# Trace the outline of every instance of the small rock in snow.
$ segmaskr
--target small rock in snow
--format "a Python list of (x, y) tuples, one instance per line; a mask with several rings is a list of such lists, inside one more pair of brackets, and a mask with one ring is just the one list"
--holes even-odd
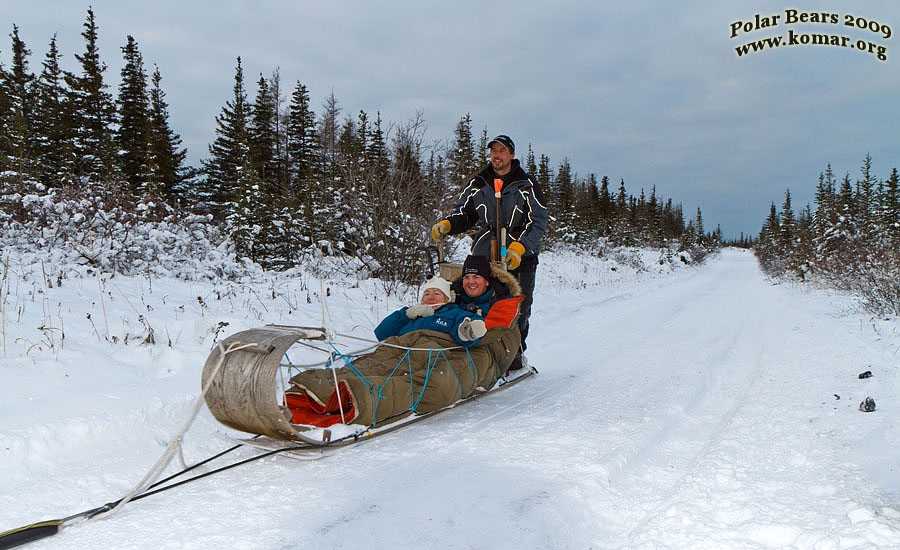
[(876, 402), (870, 397), (866, 397), (866, 399), (859, 404), (859, 410), (863, 412), (871, 412), (875, 411), (876, 407)]

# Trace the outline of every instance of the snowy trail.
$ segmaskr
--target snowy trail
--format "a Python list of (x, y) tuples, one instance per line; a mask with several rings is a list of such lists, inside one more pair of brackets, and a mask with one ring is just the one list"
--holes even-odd
[[(846, 350), (858, 350), (864, 345), (849, 343), (846, 328), (795, 306), (803, 297), (765, 283), (751, 255), (728, 255), (691, 278), (609, 306), (582, 305), (571, 325), (596, 334), (592, 350), (569, 358), (579, 364), (567, 372), (578, 380), (570, 388), (575, 403), (593, 399), (606, 403), (592, 410), (597, 440), (586, 442), (584, 464), (588, 466), (598, 453), (607, 478), (597, 489), (602, 495), (581, 494), (600, 520), (603, 536), (593, 541), (601, 547), (691, 547), (840, 547), (849, 540), (898, 545), (896, 512), (877, 509), (882, 500), (859, 472), (851, 472), (829, 438), (840, 426), (818, 427), (809, 414), (832, 393), (824, 382), (833, 382), (836, 358), (848, 359)], [(540, 343), (540, 349), (563, 354), (564, 343)], [(843, 524), (831, 533), (797, 525)], [(883, 522), (875, 517), (882, 512), (892, 516)], [(549, 312), (563, 320), (570, 312)], [(653, 541), (675, 539), (662, 545)]]
[[(536, 379), (391, 435), (314, 462), (272, 457), (126, 506), (116, 517), (73, 527), (30, 548), (422, 548), (641, 548), (783, 548), (900, 548), (900, 491), (873, 481), (873, 471), (883, 480), (897, 453), (891, 450), (880, 463), (859, 454), (865, 440), (875, 438), (890, 448), (900, 442), (890, 417), (900, 391), (883, 376), (870, 384), (855, 378), (865, 365), (887, 365), (891, 350), (874, 344), (878, 336), (832, 314), (824, 300), (766, 282), (751, 254), (728, 250), (702, 268), (626, 290), (538, 288), (528, 356), (542, 373)], [(0, 483), (0, 507), (4, 527), (80, 512), (118, 497), (138, 481), (188, 411), (190, 401), (175, 377), (170, 387), (157, 385), (136, 410), (111, 418), (109, 411), (126, 411), (103, 391), (73, 419), (39, 420), (29, 432), (27, 415), (3, 429), (7, 450), (0, 463), (10, 476)], [(185, 442), (188, 463), (230, 446), (224, 430), (204, 410)], [(885, 410), (870, 416), (855, 410), (868, 387), (891, 397)], [(62, 449), (53, 449), (52, 432), (59, 432)], [(131, 428), (148, 425), (150, 438)], [(235, 458), (252, 456), (256, 451), (240, 450)]]

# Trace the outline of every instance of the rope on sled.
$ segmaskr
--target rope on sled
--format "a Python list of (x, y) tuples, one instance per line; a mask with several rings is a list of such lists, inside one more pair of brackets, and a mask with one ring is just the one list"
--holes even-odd
[(156, 482), (174, 457), (178, 455), (184, 464), (181, 443), (185, 434), (192, 423), (204, 401), (205, 397), (223, 364), (227, 355), (236, 351), (257, 345), (255, 343), (245, 344), (232, 344), (226, 350), (220, 341), (217, 346), (220, 354), (218, 362), (194, 403), (187, 420), (179, 432), (171, 439), (163, 453), (140, 482), (110, 509), (90, 517), (89, 519), (101, 519), (111, 516), (133, 499), (145, 491)]
[[(373, 399), (373, 403), (385, 398), (382, 391), (405, 360), (408, 366), (410, 385), (410, 407), (407, 412), (415, 413), (419, 403), (424, 395), (433, 372), (442, 356), (447, 367), (456, 379), (459, 390), (460, 398), (463, 398), (463, 384), (444, 351), (463, 349), (466, 353), (473, 384), (478, 380), (477, 367), (468, 348), (461, 346), (455, 346), (443, 348), (419, 348), (382, 342), (346, 334), (336, 333), (341, 336), (375, 344), (354, 354), (345, 354), (338, 350), (331, 336), (327, 340), (328, 344), (333, 350), (327, 362), (331, 370), (342, 423), (345, 423), (345, 412), (340, 394), (334, 358), (336, 354), (354, 375), (363, 383)], [(382, 385), (378, 386), (371, 382), (354, 364), (350, 357), (380, 346), (384, 346), (404, 350), (404, 354), (390, 372)], [(418, 396), (416, 396), (412, 378), (412, 365), (410, 351), (429, 351), (424, 381)], [(373, 426), (378, 424), (378, 420), (375, 414), (376, 406), (373, 410)], [(432, 358), (436, 352), (437, 357)]]

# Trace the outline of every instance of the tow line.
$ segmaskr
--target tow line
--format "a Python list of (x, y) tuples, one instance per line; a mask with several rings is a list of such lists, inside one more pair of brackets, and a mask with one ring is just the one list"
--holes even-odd
[[(57, 534), (62, 528), (94, 518), (117, 507), (126, 500), (123, 498), (64, 518), (37, 522), (0, 533), (0, 549), (7, 549), (22, 545), (36, 540)], [(309, 449), (314, 446), (306, 444), (300, 444), (268, 451), (209, 471), (168, 485), (163, 485), (191, 471), (246, 445), (237, 444), (206, 459), (169, 476), (149, 486), (147, 490), (129, 499), (135, 501), (235, 467), (283, 452)]]

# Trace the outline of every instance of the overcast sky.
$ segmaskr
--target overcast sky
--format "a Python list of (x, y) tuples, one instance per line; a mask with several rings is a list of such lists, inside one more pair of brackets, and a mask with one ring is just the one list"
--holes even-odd
[[(83, 27), (88, 6), (93, 5), (110, 92), (117, 93), (123, 46), (129, 34), (135, 37), (149, 72), (158, 64), (170, 107), (172, 128), (182, 136), (192, 166), (207, 157), (217, 115), (231, 96), (236, 59), (240, 55), (252, 101), (260, 73), (268, 77), (278, 68), (287, 95), (299, 80), (308, 87), (316, 113), (332, 90), (346, 116), (380, 112), (387, 123), (405, 123), (421, 110), (428, 125), (428, 141), (450, 138), (460, 117), (470, 112), (475, 133), (510, 134), (523, 158), (529, 142), (537, 155), (548, 154), (554, 170), (566, 156), (578, 175), (608, 176), (616, 188), (621, 178), (632, 195), (656, 186), (658, 194), (681, 203), (688, 218), (701, 207), (707, 231), (719, 224), (728, 237), (757, 233), (773, 201), (780, 207), (788, 187), (798, 208), (811, 201), (818, 176), (829, 163), (840, 178), (847, 172), (855, 183), (865, 154), (871, 153), (879, 180), (900, 164), (900, 37), (884, 35), (900, 31), (900, 4), (894, 0), (841, 2), (820, 0), (801, 6), (794, 1), (647, 2), (596, 2), (557, 0), (553, 2), (301, 1), (157, 0), (153, 2), (0, 0), (9, 34), (14, 23), (31, 52), (30, 67), (37, 74), (54, 32), (65, 69), (80, 70), (74, 55), (84, 52)], [(735, 48), (748, 42), (779, 36), (787, 42), (792, 31), (797, 42), (814, 33), (845, 37), (850, 47), (802, 45), (769, 49), (738, 57)], [(839, 23), (788, 23), (788, 8), (836, 15)], [(0, 61), (10, 65), (9, 39), (0, 42)], [(737, 21), (755, 26), (761, 27), (730, 37)], [(874, 30), (845, 26), (847, 15)], [(886, 62), (878, 59), (878, 47), (883, 45)]]

